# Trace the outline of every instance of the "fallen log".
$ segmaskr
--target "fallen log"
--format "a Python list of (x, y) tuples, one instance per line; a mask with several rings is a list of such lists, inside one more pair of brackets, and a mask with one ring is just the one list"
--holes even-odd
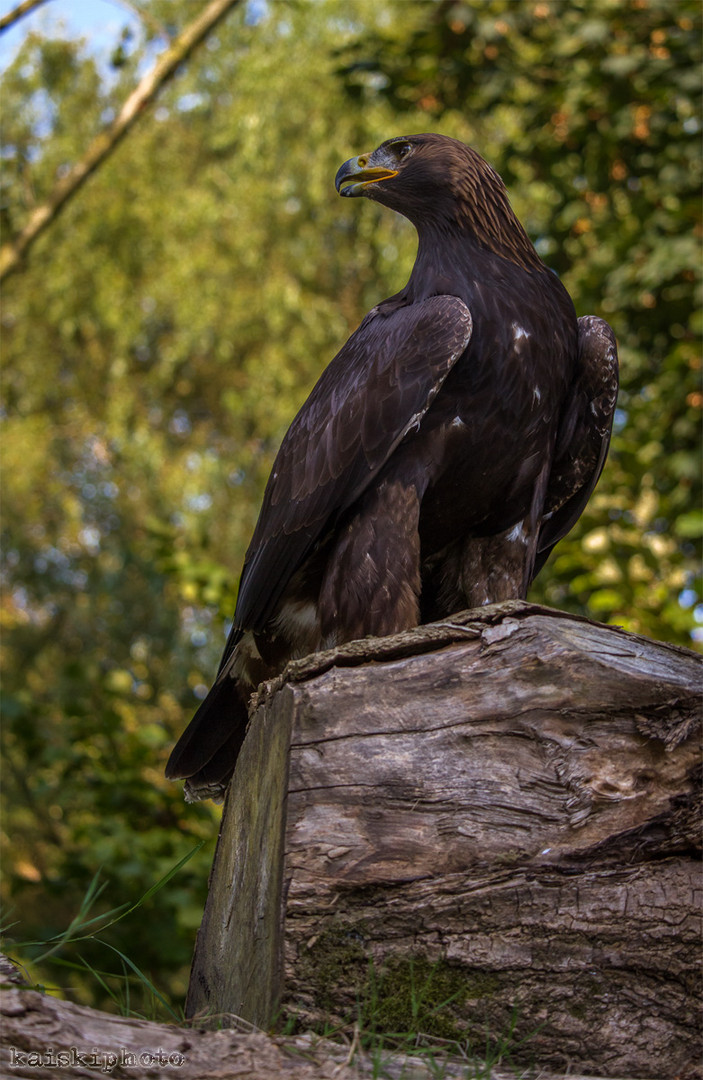
[(515, 1062), (537, 1061), (546, 1070), (654, 1077), (689, 1076), (700, 1056), (700, 656), (682, 649), (526, 603), (511, 602), (474, 611), (391, 638), (368, 640), (292, 663), (278, 680), (261, 688), (225, 808), (203, 921), (198, 937), (186, 1009), (203, 1023), (211, 1013), (233, 1012), (263, 1026), (282, 1011), (302, 1023), (364, 1021), (374, 1007), (374, 1022), (399, 1030), (424, 1010), (427, 1027), (478, 1046), (513, 1029)]

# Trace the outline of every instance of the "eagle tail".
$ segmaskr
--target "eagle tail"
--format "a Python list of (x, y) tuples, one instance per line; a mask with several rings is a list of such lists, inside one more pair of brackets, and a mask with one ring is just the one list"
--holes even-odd
[(217, 803), (222, 802), (233, 773), (243, 740), (244, 726), (241, 737), (238, 733), (225, 742), (205, 766), (186, 780), (184, 788), (185, 802), (197, 802), (208, 798)]
[(234, 768), (235, 761), (243, 743), (248, 721), (248, 712), (232, 678), (226, 677), (216, 682), (202, 703), (171, 753), (165, 772), (168, 779), (186, 779), (185, 795), (188, 802), (209, 798), (221, 801)]

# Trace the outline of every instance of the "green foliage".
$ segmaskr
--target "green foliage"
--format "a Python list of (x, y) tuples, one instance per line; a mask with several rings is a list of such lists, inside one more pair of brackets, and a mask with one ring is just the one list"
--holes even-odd
[[(238, 8), (161, 92), (157, 102), (33, 247), (25, 268), (7, 281), (2, 315), (4, 440), (3, 593), (5, 892), (24, 937), (48, 939), (69, 923), (100, 866), (111, 880), (111, 904), (131, 904), (200, 840), (215, 837), (217, 810), (183, 805), (179, 788), (163, 781), (164, 760), (213, 674), (235, 601), (237, 577), (275, 449), (316, 377), (369, 307), (405, 283), (416, 241), (408, 223), (376, 207), (339, 201), (332, 184), (338, 163), (396, 133), (437, 129), (474, 143), (507, 179), (515, 206), (546, 260), (562, 275), (581, 313), (604, 314), (619, 335), (624, 386), (611, 459), (581, 525), (558, 548), (533, 591), (535, 598), (685, 644), (694, 625), (699, 517), (696, 409), (701, 403), (694, 291), (699, 272), (699, 8), (693, 3), (503, 0), (448, 4), (319, 0)], [(19, 230), (154, 60), (159, 21), (174, 33), (193, 16), (186, 0), (152, 0), (143, 36), (121, 35), (108, 72), (81, 41), (31, 32), (4, 76), (0, 218), (5, 240)], [(116, 924), (110, 942), (174, 1000), (184, 990), (193, 939), (204, 901), (211, 847), (200, 851), (137, 920)], [(104, 1004), (107, 994), (75, 972), (78, 996)]]
[[(154, 884), (135, 902), (93, 916), (92, 912), (100, 897), (106, 890), (108, 881), (100, 882), (98, 873), (93, 877), (75, 915), (65, 929), (46, 940), (32, 941), (13, 941), (10, 937), (12, 926), (6, 928), (6, 941), (3, 947), (11, 950), (13, 962), (20, 963), (26, 973), (39, 973), (51, 962), (82, 973), (88, 972), (95, 989), (102, 990), (124, 1015), (145, 1015), (137, 1012), (138, 1003), (146, 1001), (150, 1017), (154, 1019), (160, 1017), (177, 1022), (182, 1019), (134, 961), (104, 938), (105, 933), (143, 907), (174, 878), (195, 853), (203, 846), (201, 842)], [(122, 967), (119, 973), (99, 971), (89, 963), (78, 949), (85, 950), (86, 946), (95, 953), (117, 956)], [(45, 993), (48, 988), (34, 978), (33, 988)], [(77, 956), (73, 962), (65, 957), (66, 951)], [(138, 993), (134, 994), (133, 983)]]

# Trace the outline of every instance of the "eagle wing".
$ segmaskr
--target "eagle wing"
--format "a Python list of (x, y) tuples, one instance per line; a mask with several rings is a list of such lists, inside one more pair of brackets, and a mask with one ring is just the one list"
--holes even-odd
[(618, 363), (616, 339), (611, 327), (603, 320), (594, 316), (578, 318), (578, 380), (561, 421), (540, 529), (533, 577), (539, 572), (556, 543), (570, 531), (582, 513), (600, 477), (608, 452), (618, 390)]
[(473, 324), (468, 307), (457, 296), (437, 295), (385, 315), (372, 310), (327, 367), (286, 434), (272, 468), (257, 525), (245, 559), (234, 622), (218, 674), (222, 674), (243, 630), (262, 631), (292, 576), (319, 540), (323, 539), (338, 518), (362, 493), (406, 435), (418, 426), (448, 374), (469, 343)]
[(215, 682), (172, 752), (165, 773), (170, 778), (197, 775), (196, 790), (220, 791), (222, 777), (230, 774), (246, 729), (246, 709), (236, 701), (228, 675), (237, 657), (236, 648), (245, 631), (262, 632), (295, 571), (375, 477), (401, 441), (418, 426), (448, 374), (471, 341), (472, 316), (463, 301), (452, 295), (435, 295), (417, 304), (395, 308), (389, 315), (372, 310), (323, 373), (286, 434), (272, 468), (257, 525), (244, 562), (233, 626), (228, 638)]

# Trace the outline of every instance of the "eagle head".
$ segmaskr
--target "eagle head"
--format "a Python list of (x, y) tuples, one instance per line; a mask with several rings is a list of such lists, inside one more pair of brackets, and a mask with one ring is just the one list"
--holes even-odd
[(337, 171), (335, 186), (339, 194), (346, 197), (366, 196), (400, 213), (411, 221), (420, 232), (430, 229), (458, 235), (470, 235), (482, 246), (521, 263), (532, 264), (540, 261), (510, 205), (504, 183), (498, 173), (472, 148), (457, 140), (440, 134), (427, 133), (391, 138), (370, 153), (349, 159)]
[(437, 198), (454, 203), (461, 202), (478, 181), (503, 187), (501, 178), (472, 148), (454, 139), (439, 134), (420, 134), (390, 138), (370, 153), (349, 159), (338, 170), (334, 184), (339, 194), (348, 197), (366, 196), (409, 216), (415, 206), (425, 213)]

